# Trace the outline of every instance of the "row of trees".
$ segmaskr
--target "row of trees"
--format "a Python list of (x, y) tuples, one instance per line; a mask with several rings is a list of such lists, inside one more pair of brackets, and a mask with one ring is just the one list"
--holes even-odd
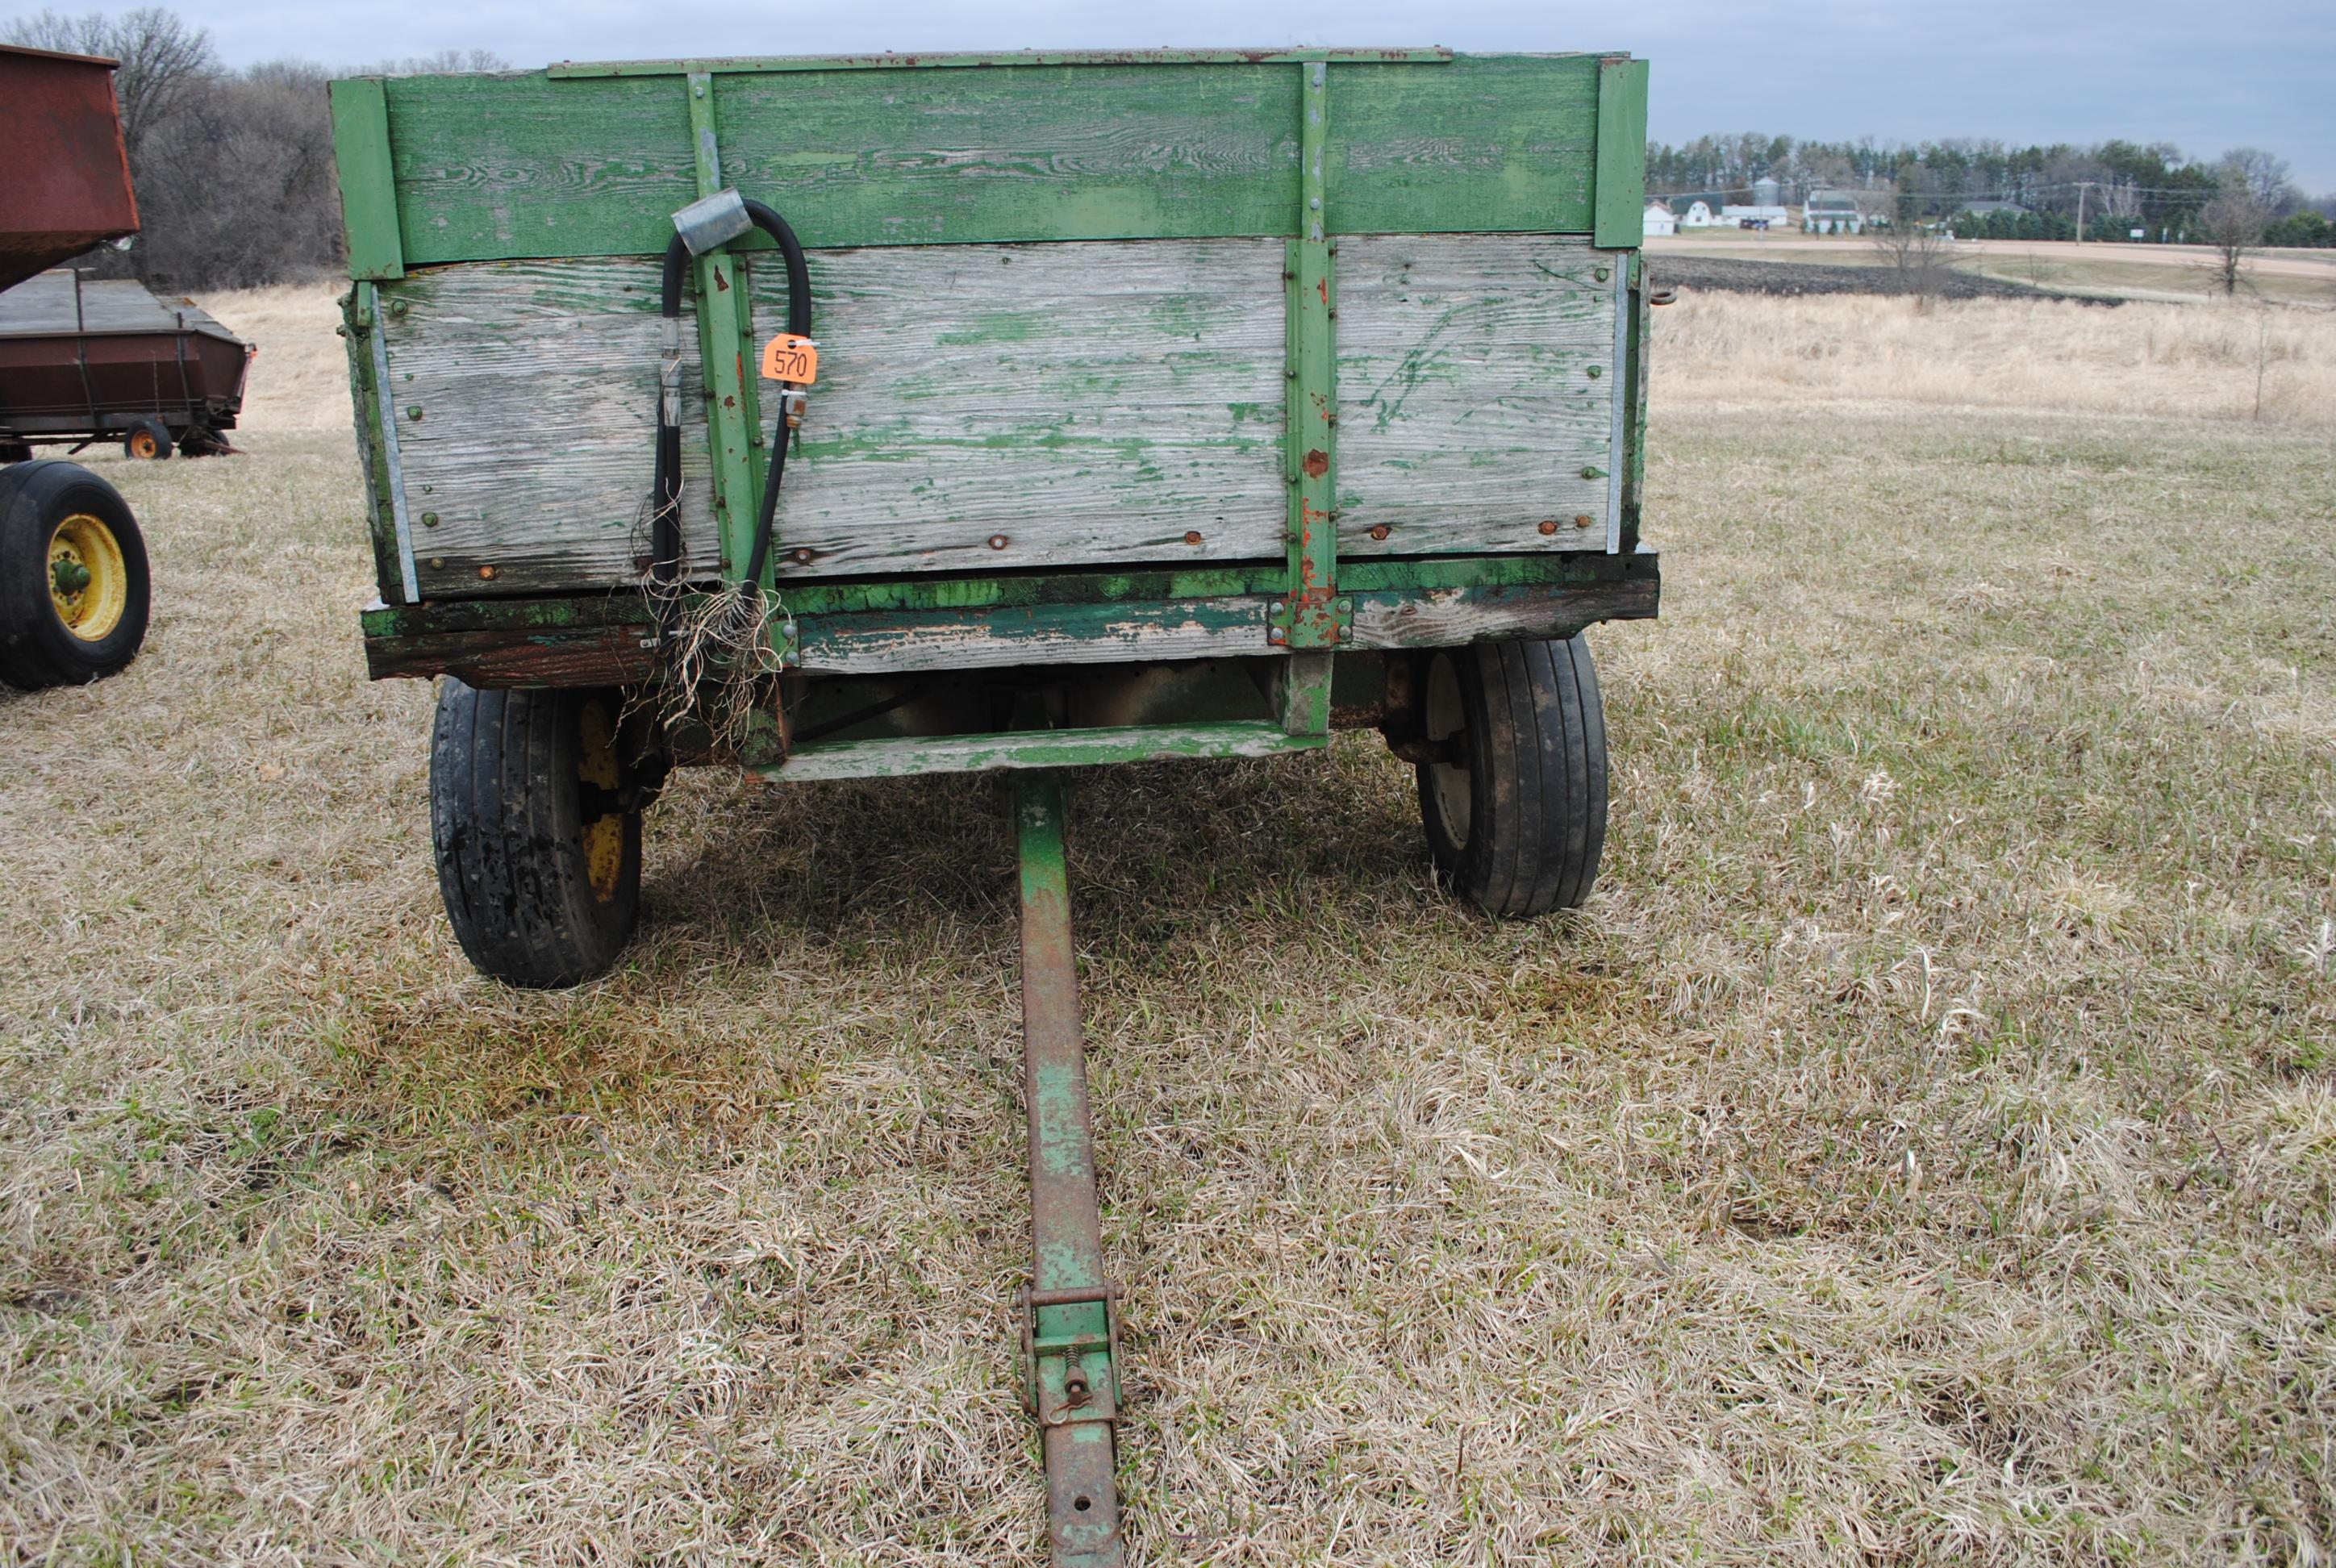
[[(49, 12), (12, 22), (2, 35), (11, 44), (120, 60), (114, 82), (142, 229), (127, 253), (102, 249), (75, 264), (167, 291), (248, 287), (327, 274), (342, 263), (342, 241), (325, 68), (290, 60), (231, 71), (219, 61), (207, 33), (161, 8), (143, 8), (121, 14), (71, 16)], [(390, 73), (500, 68), (502, 62), (481, 54), (449, 53), (430, 58), (390, 63), (375, 69)]]
[[(121, 60), (116, 84), (143, 231), (128, 253), (103, 251), (83, 263), (170, 291), (247, 287), (332, 272), (343, 258), (324, 68), (291, 60), (230, 71), (219, 61), (207, 33), (152, 6), (113, 15), (44, 13), (6, 24), (6, 42)], [(2168, 144), (2027, 147), (1962, 139), (1919, 143), (1828, 142), (1745, 132), (1648, 149), (1648, 188), (1654, 192), (1747, 194), (1754, 179), (1776, 178), (1794, 201), (1818, 187), (1865, 193), (1882, 214), (1932, 222), (1957, 219), (1957, 231), (2014, 239), (2073, 238), (2080, 208), (2088, 238), (2123, 239), (2138, 227), (2153, 239), (2208, 240), (2207, 209), (2244, 196), (2261, 225), (2251, 244), (2336, 244), (2336, 196), (2306, 202), (2277, 157), (2241, 148), (2213, 165), (2191, 161)], [(508, 68), (491, 54), (452, 52), (372, 67), (385, 73)], [(1964, 205), (1978, 199), (2012, 200), (2029, 213), (1973, 218)]]
[(1818, 188), (1873, 193), (1896, 212), (1921, 219), (1952, 219), (1975, 200), (2010, 201), (2028, 209), (2030, 222), (2010, 214), (1985, 233), (1997, 238), (2074, 239), (2081, 214), (2086, 238), (2126, 239), (2137, 228), (2152, 241), (2179, 242), (2201, 239), (2199, 214), (2218, 199), (2243, 194), (2264, 212), (2265, 244), (2330, 244), (2336, 194), (2310, 201), (2294, 184), (2285, 161), (2259, 149), (2239, 148), (2213, 161), (2192, 161), (2171, 144), (2114, 141), (2094, 145), (2012, 146), (2000, 141), (1960, 139), (1913, 143), (1806, 141), (1758, 133), (1701, 137), (1681, 145), (1650, 144), (1647, 172), (1650, 192), (1747, 193), (1755, 179), (1778, 180), (1790, 202)]

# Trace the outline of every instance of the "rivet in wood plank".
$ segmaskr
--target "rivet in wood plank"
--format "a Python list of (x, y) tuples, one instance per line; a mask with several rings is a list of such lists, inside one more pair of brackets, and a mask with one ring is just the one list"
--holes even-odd
[(1599, 378), (1602, 374), (1602, 367), (1594, 364), (1587, 366), (1587, 375), (1591, 378)]
[(433, 528), (439, 525), (440, 520), (439, 514), (434, 511), (425, 511), (422, 516), (422, 521), (424, 527)]
[(1611, 273), (1609, 268), (1601, 267), (1595, 269), (1594, 276), (1596, 281), (1603, 282), (1610, 280)]
[(989, 537), (987, 542), (989, 548), (995, 550), (1002, 550), (1007, 548), (1009, 541), (1008, 537), (1003, 534), (997, 534)]
[(1593, 526), (1593, 517), (1590, 514), (1576, 514), (1573, 520), (1575, 526), (1579, 529), (1588, 529)]
[(1183, 541), (1189, 546), (1198, 546), (1202, 542), (1203, 535), (1198, 531), (1188, 531), (1183, 537)]
[(497, 575), (498, 570), (494, 565), (489, 564), (481, 566), (478, 570), (478, 576), (482, 579), (491, 580)]
[(1375, 541), (1384, 541), (1389, 537), (1390, 530), (1387, 524), (1374, 525), (1369, 531), (1369, 537)]
[(791, 559), (799, 565), (809, 565), (814, 560), (814, 553), (812, 550), (805, 548), (793, 551)]
[(423, 416), (423, 409), (419, 405), (410, 405), (407, 410), (407, 414), (410, 420), (419, 422)]
[(1544, 536), (1552, 535), (1558, 531), (1558, 525), (1554, 520), (1543, 520), (1538, 526), (1538, 531)]
[(444, 558), (431, 558), (429, 564), (434, 570), (443, 570), (446, 564)]
[(1273, 626), (1269, 628), (1269, 642), (1273, 643), (1281, 643), (1286, 641), (1287, 634), (1284, 628), (1279, 626)]
[(402, 317), (407, 314), (411, 304), (406, 300), (400, 298), (392, 301), (390, 307), (391, 315)]

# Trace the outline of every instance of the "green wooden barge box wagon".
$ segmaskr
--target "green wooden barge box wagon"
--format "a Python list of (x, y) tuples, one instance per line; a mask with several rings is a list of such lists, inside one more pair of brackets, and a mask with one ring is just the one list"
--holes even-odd
[(1647, 67), (1620, 54), (1467, 55), (1425, 49), (736, 59), (555, 65), (540, 73), (346, 79), (331, 97), (352, 278), (346, 327), (381, 600), (362, 616), (373, 675), (443, 677), (433, 747), (433, 837), (453, 931), (481, 969), (516, 985), (572, 985), (615, 962), (637, 919), (642, 813), (674, 765), (724, 762), (782, 782), (1016, 769), (1036, 1264), (1022, 1318), (1024, 1393), (1045, 1434), (1051, 1554), (1064, 1563), (1118, 1562), (1116, 1300), (1102, 1273), (1062, 850), (1061, 770), (1109, 762), (1305, 753), (1343, 726), (1376, 726), (1417, 771), (1428, 852), (1457, 894), (1502, 917), (1580, 903), (1597, 871), (1607, 803), (1604, 724), (1583, 628), (1657, 611), (1658, 559), (1639, 541), (1649, 293), (1640, 263)]

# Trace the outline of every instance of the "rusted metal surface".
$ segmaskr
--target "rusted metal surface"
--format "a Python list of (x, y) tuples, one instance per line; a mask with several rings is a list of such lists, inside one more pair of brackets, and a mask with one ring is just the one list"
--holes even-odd
[(0, 295), (0, 440), (42, 443), (79, 441), (115, 434), (145, 419), (158, 421), (191, 453), (238, 423), (251, 347), (189, 299), (158, 297), (132, 280), (92, 280), (62, 268), (44, 274)]
[(5, 173), (0, 180), (0, 288), (5, 288), (108, 239), (136, 232), (139, 226), (113, 87), (112, 60), (0, 45), (0, 148), (5, 148)]
[(1047, 1484), (1050, 1558), (1057, 1568), (1116, 1568), (1124, 1560), (1114, 1471), (1117, 1408), (1115, 1292), (1105, 1276), (1068, 894), (1062, 791), (1058, 774), (1040, 771), (1018, 774), (1013, 798), (1020, 863), (1021, 958), (1034, 1282), (1017, 1304), (1024, 1336), (1026, 1402), (1041, 1426)]

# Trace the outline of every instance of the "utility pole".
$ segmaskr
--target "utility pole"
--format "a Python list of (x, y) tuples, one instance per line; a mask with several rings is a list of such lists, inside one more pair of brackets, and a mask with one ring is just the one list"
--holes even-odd
[(2076, 232), (2076, 243), (2081, 245), (2084, 239), (2086, 196), (2091, 181), (2078, 181), (2079, 203)]

